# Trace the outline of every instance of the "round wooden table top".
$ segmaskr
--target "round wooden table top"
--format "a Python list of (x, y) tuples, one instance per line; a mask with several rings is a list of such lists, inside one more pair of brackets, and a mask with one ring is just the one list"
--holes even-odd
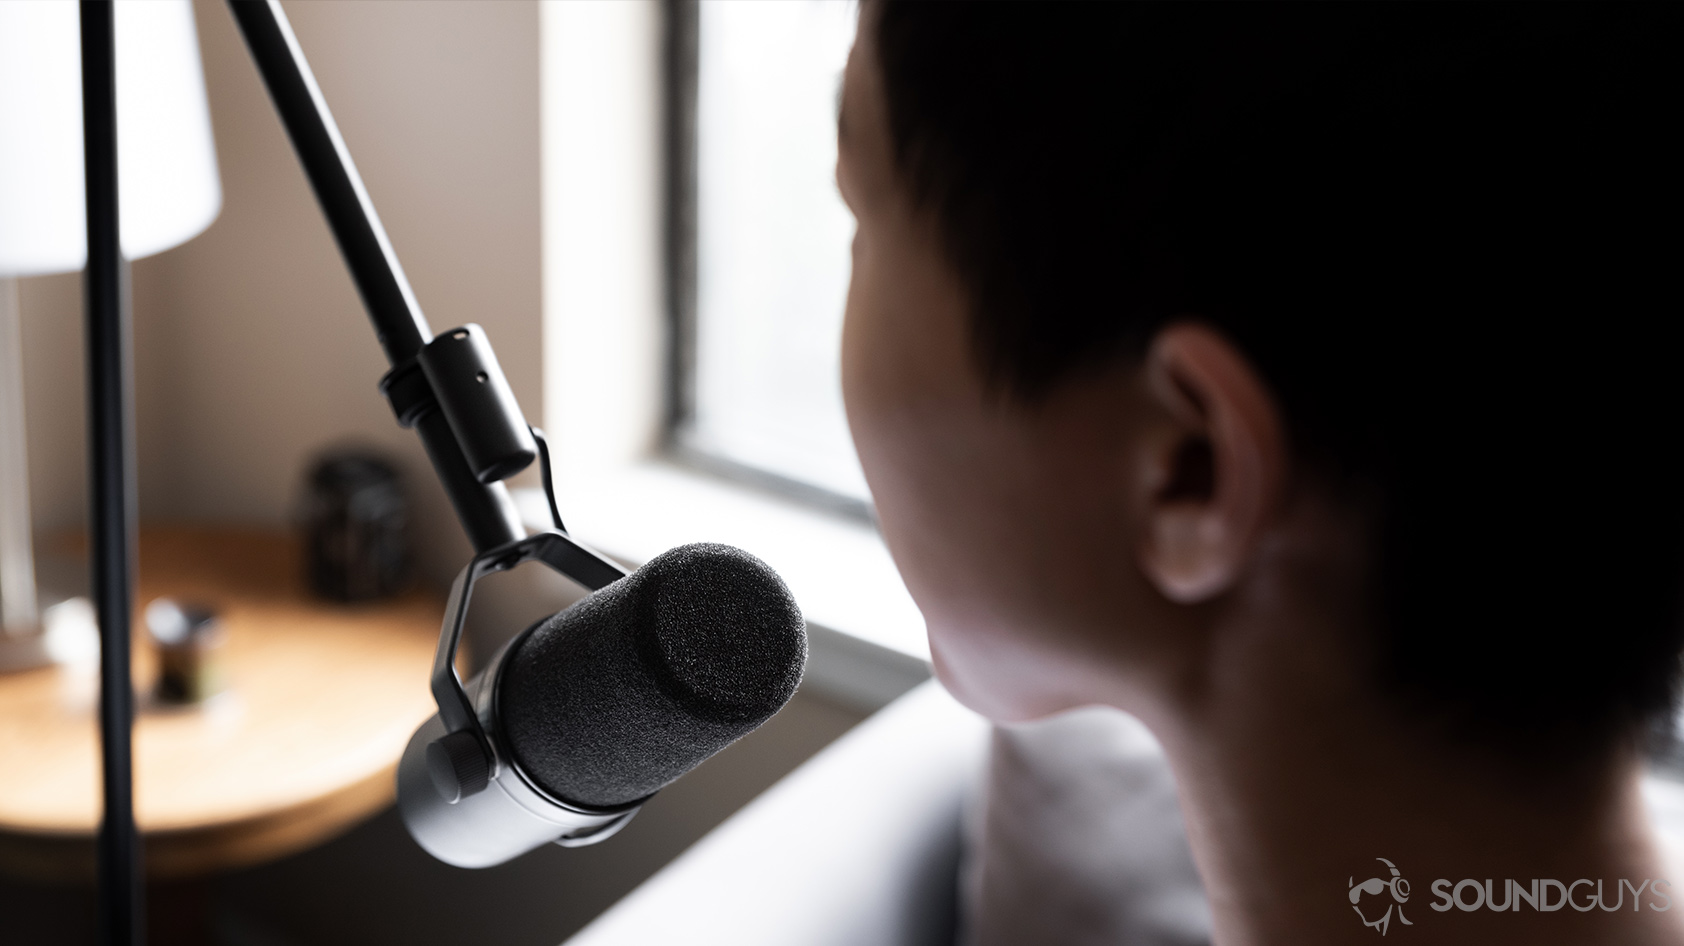
[[(393, 801), (395, 765), (415, 728), (435, 711), (427, 684), (442, 615), (442, 599), (420, 592), (373, 604), (341, 605), (316, 600), (304, 590), (299, 543), (288, 535), (208, 529), (144, 529), (140, 541), (137, 611), (159, 595), (217, 607), (228, 636), (221, 654), (229, 689), (196, 708), (162, 707), (150, 698), (158, 662), (143, 629), (135, 634), (135, 679), (140, 708), (134, 733), (135, 804), (148, 877), (185, 877), (262, 862), (316, 845), (371, 815)], [(97, 666), (85, 663), (0, 676), (0, 870), (36, 879), (87, 880), (94, 875), (93, 839), (101, 814), (100, 768), (96, 719)]]

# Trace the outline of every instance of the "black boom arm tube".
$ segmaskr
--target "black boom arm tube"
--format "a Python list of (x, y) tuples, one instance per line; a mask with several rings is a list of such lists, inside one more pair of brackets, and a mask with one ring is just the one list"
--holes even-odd
[[(441, 409), (419, 359), (435, 338), (416, 300), (330, 112), (278, 0), (229, 0), (229, 5), (343, 255), (392, 370), (380, 383), (404, 426), (414, 426), (476, 552), (512, 542), (526, 534), (508, 491), (499, 480), (526, 464), (506, 461), (476, 470), (471, 467), (446, 411)], [(475, 418), (489, 426), (526, 430), (511, 397), (505, 405), (515, 416)]]

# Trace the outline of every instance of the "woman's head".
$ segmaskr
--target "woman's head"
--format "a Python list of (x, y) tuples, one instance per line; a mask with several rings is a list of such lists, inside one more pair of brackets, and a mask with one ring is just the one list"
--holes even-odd
[(1134, 687), (1199, 686), (1220, 620), (1292, 598), (1292, 614), (1344, 627), (1350, 667), (1398, 703), (1509, 742), (1574, 736), (1600, 743), (1667, 706), (1678, 664), (1684, 544), (1683, 377), (1666, 322), (1679, 308), (1666, 276), (1672, 83), (1662, 36), (1622, 10), (1488, 9), (1457, 13), (1388, 7), (1288, 9), (1116, 4), (1018, 6), (890, 3), (867, 6), (844, 97), (840, 182), (860, 221), (843, 362), (849, 413), (890, 545), (928, 619), (942, 675), (972, 704), (999, 717), (1037, 715)]

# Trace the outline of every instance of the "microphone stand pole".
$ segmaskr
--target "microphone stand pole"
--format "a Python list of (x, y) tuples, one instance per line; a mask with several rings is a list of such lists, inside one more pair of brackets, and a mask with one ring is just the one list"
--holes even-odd
[(87, 316), (91, 578), (101, 640), (99, 708), (103, 810), (97, 841), (101, 935), (111, 946), (136, 946), (144, 942), (139, 843), (133, 809), (131, 741), (134, 709), (130, 665), (133, 548), (136, 489), (132, 430), (133, 381), (131, 331), (119, 235), (117, 141), (113, 5), (103, 0), (82, 0), (80, 11), (87, 238), (86, 298)]

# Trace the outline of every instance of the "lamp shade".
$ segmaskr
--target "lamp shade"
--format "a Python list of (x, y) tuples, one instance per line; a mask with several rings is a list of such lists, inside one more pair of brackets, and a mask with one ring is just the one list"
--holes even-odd
[[(0, 4), (0, 277), (80, 270), (86, 263), (86, 237), (78, 5), (60, 0), (3, 0)], [(184, 242), (206, 229), (221, 208), (221, 193), (192, 9), (189, 0), (116, 0), (115, 36), (120, 238), (124, 255), (131, 259), (152, 255)]]

